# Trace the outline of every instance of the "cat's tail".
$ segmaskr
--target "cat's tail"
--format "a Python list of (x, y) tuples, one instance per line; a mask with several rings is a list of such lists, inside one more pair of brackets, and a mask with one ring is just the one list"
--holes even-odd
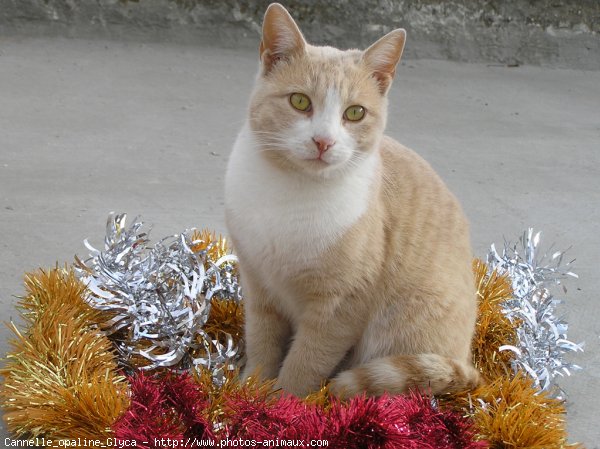
[(417, 387), (423, 391), (439, 394), (449, 392), (456, 392), (477, 387), (481, 382), (481, 377), (479, 371), (469, 363), (435, 354), (419, 354), (415, 355), (399, 355), (376, 359), (354, 368), (341, 372), (331, 381), (330, 388), (333, 393), (340, 397), (351, 397), (365, 392), (368, 396), (378, 396), (385, 393), (392, 394), (404, 393), (411, 387)]

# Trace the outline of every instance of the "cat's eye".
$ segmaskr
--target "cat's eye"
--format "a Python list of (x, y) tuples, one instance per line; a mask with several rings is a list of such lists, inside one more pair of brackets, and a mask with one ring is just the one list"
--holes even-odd
[(344, 118), (349, 121), (359, 121), (364, 117), (366, 112), (365, 110), (362, 106), (358, 105), (354, 105), (347, 108), (344, 113)]
[(290, 95), (290, 102), (292, 106), (296, 109), (300, 111), (306, 112), (310, 109), (311, 105), (311, 101), (306, 95), (299, 93), (294, 93)]

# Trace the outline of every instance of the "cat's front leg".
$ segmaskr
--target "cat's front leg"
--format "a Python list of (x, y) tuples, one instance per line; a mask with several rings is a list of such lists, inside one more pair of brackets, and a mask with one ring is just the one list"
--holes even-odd
[(339, 298), (335, 298), (322, 301), (314, 300), (301, 321), (288, 353), (285, 358), (277, 380), (276, 387), (286, 392), (302, 397), (319, 388), (324, 380), (331, 376), (338, 365), (354, 344), (358, 341), (361, 324), (356, 322), (363, 320), (364, 314), (357, 316), (345, 307), (344, 301)]
[(278, 375), (291, 334), (291, 327), (289, 323), (273, 306), (274, 301), (264, 289), (246, 273), (242, 273), (244, 281), (243, 285), (244, 291), (246, 312), (245, 335), (246, 352), (247, 360), (242, 375), (242, 380), (256, 373), (261, 379), (275, 379)]

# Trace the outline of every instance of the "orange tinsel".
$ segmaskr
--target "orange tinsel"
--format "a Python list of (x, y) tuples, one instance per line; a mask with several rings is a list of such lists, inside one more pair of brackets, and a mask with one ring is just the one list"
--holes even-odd
[(499, 347), (503, 345), (516, 345), (517, 337), (515, 327), (502, 311), (502, 303), (512, 297), (512, 290), (510, 282), (506, 275), (500, 275), (495, 271), (489, 274), (487, 265), (479, 259), (474, 259), (473, 265), (478, 297), (478, 317), (472, 347), (474, 362), (486, 379), (491, 380), (507, 375), (511, 372), (510, 363), (513, 353), (509, 351), (499, 351)]
[(0, 390), (0, 403), (4, 410), (4, 417), (9, 431), (17, 436), (43, 436), (57, 438), (69, 438), (105, 439), (111, 436), (110, 427), (121, 413), (128, 407), (127, 384), (122, 376), (118, 375), (116, 360), (110, 341), (96, 330), (93, 324), (100, 321), (100, 312), (89, 307), (82, 298), (85, 294), (85, 286), (75, 278), (73, 272), (58, 267), (48, 271), (41, 270), (26, 276), (25, 283), (27, 294), (19, 300), (19, 308), (26, 327), (23, 333), (10, 323), (16, 337), (11, 341), (12, 351), (7, 357), (7, 363), (0, 371), (5, 380)]
[(196, 253), (206, 251), (210, 260), (216, 261), (223, 256), (229, 253), (229, 248), (226, 239), (220, 235), (216, 238), (216, 234), (204, 228), (202, 231), (194, 230), (191, 239), (192, 241), (191, 250)]
[(582, 448), (579, 444), (568, 445), (567, 440), (567, 435), (565, 427), (565, 409), (562, 401), (548, 396), (546, 392), (540, 392), (530, 377), (520, 371), (517, 375), (500, 377), (488, 384), (481, 387), (457, 400), (466, 408), (474, 421), (480, 437), (488, 442), (492, 449), (516, 448), (539, 449), (549, 449)]

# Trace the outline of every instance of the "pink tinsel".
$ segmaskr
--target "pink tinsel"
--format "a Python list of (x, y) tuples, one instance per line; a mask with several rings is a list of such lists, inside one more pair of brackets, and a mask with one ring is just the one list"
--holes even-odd
[(384, 396), (377, 398), (358, 397), (344, 403), (333, 398), (330, 410), (326, 411), (313, 405), (308, 405), (294, 397), (284, 396), (273, 403), (259, 398), (230, 398), (229, 405), (230, 411), (227, 438), (259, 441), (272, 440), (304, 441), (308, 447), (308, 440), (327, 440), (329, 449), (479, 449), (487, 447), (485, 442), (475, 442), (471, 423), (456, 412), (433, 407), (429, 397), (415, 393), (402, 396)]
[(214, 439), (212, 425), (203, 418), (202, 413), (207, 404), (205, 395), (200, 385), (196, 384), (190, 376), (185, 374), (181, 375), (170, 374), (163, 377), (149, 376), (140, 371), (136, 376), (130, 378), (131, 392), (131, 401), (129, 409), (121, 416), (113, 426), (116, 440), (130, 444), (132, 440), (136, 440), (136, 446), (145, 449), (162, 449), (168, 445), (164, 443), (169, 439), (173, 441), (184, 442), (191, 438)]
[(327, 440), (327, 449), (484, 449), (488, 444), (475, 441), (471, 422), (455, 411), (441, 409), (433, 405), (429, 396), (417, 393), (400, 396), (384, 396), (376, 398), (357, 397), (345, 403), (333, 398), (328, 409), (305, 403), (295, 397), (286, 395), (276, 398), (243, 394), (224, 397), (224, 413), (219, 424), (220, 431), (216, 437), (212, 426), (203, 417), (202, 412), (208, 405), (204, 389), (189, 376), (172, 374), (160, 378), (139, 374), (131, 380), (131, 407), (117, 422), (113, 428), (118, 439), (136, 440), (138, 446), (150, 449), (163, 447), (166, 438), (179, 441), (179, 447), (186, 447), (184, 443), (189, 438), (208, 440), (224, 447), (243, 446), (240, 442), (256, 441), (256, 446), (275, 445), (284, 441), (300, 447), (309, 447), (310, 440)]

